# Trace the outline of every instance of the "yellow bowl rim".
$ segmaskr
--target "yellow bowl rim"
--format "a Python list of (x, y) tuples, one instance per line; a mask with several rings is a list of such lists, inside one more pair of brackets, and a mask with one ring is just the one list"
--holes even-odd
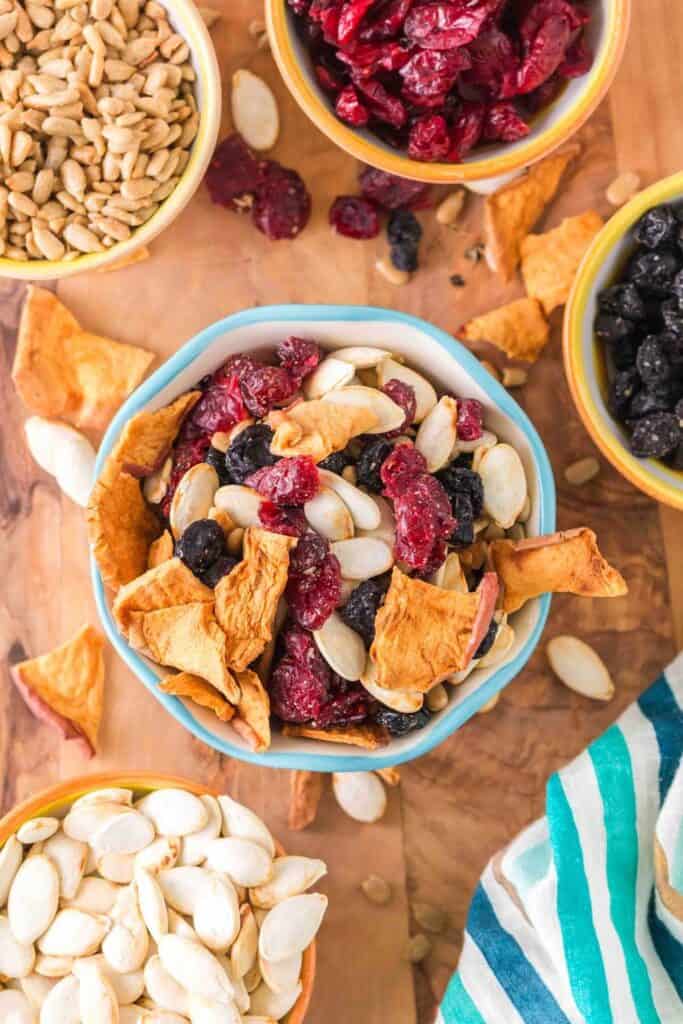
[(642, 214), (659, 203), (683, 197), (683, 172), (678, 172), (643, 190), (614, 214), (593, 241), (578, 270), (565, 310), (563, 325), (563, 352), (565, 372), (573, 399), (585, 426), (597, 446), (617, 470), (637, 488), (656, 500), (683, 511), (683, 475), (677, 474), (681, 482), (668, 484), (654, 477), (647, 467), (649, 460), (640, 460), (631, 455), (613, 431), (611, 418), (606, 418), (593, 400), (588, 383), (589, 371), (583, 356), (582, 325), (587, 305), (595, 290), (595, 278), (609, 253)]
[(362, 162), (395, 175), (434, 184), (448, 184), (494, 178), (513, 173), (546, 156), (575, 133), (593, 112), (606, 93), (615, 75), (625, 47), (631, 15), (632, 0), (602, 0), (609, 4), (609, 18), (605, 30), (607, 41), (593, 82), (575, 104), (553, 124), (537, 135), (530, 135), (528, 142), (511, 151), (503, 147), (500, 155), (460, 164), (438, 163), (422, 163), (383, 148), (359, 135), (354, 129), (340, 121), (326, 106), (301, 70), (292, 43), (285, 0), (265, 0), (266, 19), (272, 52), (285, 82), (299, 105), (318, 128), (341, 148)]
[(213, 43), (206, 25), (192, 0), (163, 0), (168, 9), (170, 18), (190, 44), (194, 68), (201, 83), (202, 101), (199, 109), (200, 121), (188, 163), (175, 189), (148, 221), (134, 230), (130, 238), (101, 253), (84, 254), (72, 260), (36, 260), (20, 261), (0, 256), (0, 277), (37, 281), (61, 279), (83, 272), (96, 270), (129, 257), (138, 249), (148, 243), (169, 225), (187, 205), (200, 185), (216, 145), (221, 117), (221, 94), (220, 73)]
[[(182, 788), (198, 795), (208, 794), (216, 796), (221, 795), (221, 790), (178, 776), (146, 770), (136, 770), (129, 772), (103, 772), (62, 781), (42, 790), (16, 805), (0, 820), (0, 848), (22, 823), (34, 817), (47, 816), (92, 790), (107, 787), (123, 787), (141, 791), (150, 791), (166, 787)], [(303, 952), (302, 969), (302, 993), (287, 1017), (287, 1024), (303, 1024), (310, 1003), (316, 975), (316, 941)], [(284, 855), (284, 849), (276, 838), (277, 852)]]

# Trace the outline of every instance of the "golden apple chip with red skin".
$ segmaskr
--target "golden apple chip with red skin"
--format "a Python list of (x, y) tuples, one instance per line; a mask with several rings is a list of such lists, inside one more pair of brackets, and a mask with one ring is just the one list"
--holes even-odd
[(524, 298), (515, 301), (474, 318), (463, 325), (461, 333), (464, 340), (489, 342), (505, 353), (509, 358), (534, 363), (547, 344), (550, 328), (539, 302), (534, 299)]
[(237, 723), (246, 725), (255, 739), (249, 742), (253, 749), (260, 752), (269, 748), (271, 743), (270, 712), (270, 699), (257, 674), (251, 670), (247, 669), (236, 674), (241, 693), (234, 725), (242, 736), (246, 739), (246, 731), (241, 732)]
[(178, 557), (172, 557), (133, 580), (118, 591), (112, 607), (113, 616), (121, 633), (126, 637), (132, 612), (148, 612), (160, 609), (186, 605), (198, 602), (212, 605), (214, 600), (213, 590), (203, 584)]
[(176, 438), (183, 420), (202, 395), (200, 391), (192, 391), (180, 396), (172, 403), (153, 411), (143, 410), (131, 418), (124, 427), (112, 451), (112, 456), (118, 460), (125, 471), (138, 478), (145, 477), (161, 467)]
[(195, 675), (185, 672), (167, 676), (158, 683), (160, 691), (167, 694), (188, 698), (198, 705), (213, 711), (217, 718), (222, 721), (227, 722), (233, 718), (236, 710), (217, 689), (205, 680)]
[(376, 723), (370, 722), (343, 726), (334, 726), (327, 729), (318, 728), (303, 724), (285, 723), (282, 730), (283, 735), (294, 738), (305, 738), (360, 747), (364, 749), (375, 750), (387, 745), (390, 739), (388, 732)]
[(274, 455), (286, 456), (309, 455), (318, 463), (334, 452), (343, 450), (351, 439), (375, 427), (379, 422), (377, 415), (369, 409), (317, 400), (299, 402), (284, 410), (274, 410), (269, 414), (267, 422), (274, 432), (270, 448)]

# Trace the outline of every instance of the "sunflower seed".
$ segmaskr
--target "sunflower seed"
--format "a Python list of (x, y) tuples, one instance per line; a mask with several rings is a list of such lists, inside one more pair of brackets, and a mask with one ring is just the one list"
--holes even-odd
[(137, 809), (152, 821), (158, 834), (164, 836), (184, 836), (200, 830), (206, 825), (208, 818), (207, 809), (199, 798), (185, 790), (169, 788), (157, 790), (149, 794), (137, 803)]
[(372, 497), (344, 479), (343, 477), (328, 470), (318, 469), (320, 482), (323, 487), (328, 487), (335, 492), (347, 508), (358, 530), (371, 531), (377, 529), (380, 525), (381, 516), (379, 507)]
[(271, 149), (276, 143), (280, 126), (278, 107), (273, 93), (270, 88), (260, 77), (245, 69), (240, 69), (233, 74), (231, 101), (233, 121), (236, 130), (240, 133), (251, 148), (261, 151)]
[[(182, 865), (201, 865), (206, 857), (206, 848), (209, 842), (220, 835), (222, 820), (221, 809), (215, 797), (208, 795), (199, 797), (207, 812), (207, 821), (203, 828), (198, 831), (183, 837), (178, 862)], [(162, 867), (172, 867), (171, 863)]]
[(338, 405), (364, 408), (374, 413), (378, 420), (378, 424), (366, 432), (372, 434), (383, 433), (401, 428), (405, 419), (405, 414), (402, 408), (392, 401), (388, 395), (378, 389), (354, 385), (333, 389), (322, 396), (322, 400), (334, 403)]
[(571, 484), (576, 486), (580, 486), (590, 481), (599, 474), (600, 468), (598, 461), (593, 457), (586, 457), (575, 462), (568, 466), (564, 472), (565, 479)]
[(234, 990), (226, 972), (214, 955), (198, 944), (171, 934), (167, 934), (161, 938), (159, 945), (159, 955), (163, 966), (176, 981), (189, 992), (201, 996), (206, 999), (229, 1005), (233, 998)]
[(11, 885), (22, 861), (23, 855), (23, 849), (22, 845), (15, 835), (11, 835), (7, 840), (0, 851), (0, 908), (6, 904)]
[(415, 441), (415, 446), (426, 459), (428, 471), (433, 474), (447, 463), (457, 440), (457, 423), (458, 413), (456, 400), (448, 396), (443, 396), (425, 417), (419, 427)]
[(438, 206), (435, 214), (437, 222), (445, 226), (451, 227), (456, 223), (460, 216), (465, 199), (465, 189), (459, 188), (446, 197)]
[(144, 980), (146, 990), (149, 996), (159, 1007), (171, 1011), (177, 1011), (183, 1014), (187, 1013), (188, 994), (184, 987), (179, 984), (164, 967), (159, 956), (154, 954), (146, 963), (144, 969)]
[(566, 686), (578, 693), (597, 700), (608, 701), (613, 697), (615, 688), (610, 675), (604, 663), (595, 650), (583, 641), (576, 637), (566, 635), (554, 637), (548, 644), (546, 650), (552, 670)]
[(50, 817), (32, 819), (24, 823), (18, 830), (16, 835), (20, 842), (25, 845), (30, 845), (37, 842), (43, 842), (56, 833), (59, 828), (59, 823), (58, 819)]
[(326, 865), (323, 861), (301, 856), (284, 856), (276, 858), (273, 862), (273, 873), (271, 879), (265, 885), (254, 887), (250, 894), (250, 899), (255, 906), (266, 909), (270, 909), (287, 898), (303, 893), (327, 873)]
[(343, 387), (351, 383), (355, 372), (353, 365), (334, 356), (326, 356), (306, 379), (303, 386), (304, 396), (309, 400), (318, 399), (335, 388)]
[(8, 917), (12, 931), (19, 942), (28, 945), (34, 942), (45, 932), (52, 922), (57, 911), (59, 896), (59, 876), (54, 864), (46, 855), (40, 854), (26, 859), (18, 870), (11, 887), (8, 902)]
[(226, 952), (239, 934), (240, 927), (240, 913), (236, 891), (230, 880), (218, 874), (209, 874), (202, 886), (195, 907), (193, 918), (194, 929), (205, 946), (215, 952)]
[(478, 470), (482, 480), (484, 495), (484, 509), (494, 522), (504, 530), (513, 525), (522, 509), (527, 496), (527, 483), (524, 468), (517, 451), (511, 445), (500, 443), (484, 452)]
[(162, 935), (168, 933), (168, 919), (166, 906), (161, 888), (157, 880), (150, 872), (138, 867), (135, 873), (135, 883), (137, 890), (140, 912), (147, 929), (154, 940), (158, 943)]
[(304, 951), (313, 940), (319, 929), (327, 907), (328, 900), (324, 895), (316, 893), (293, 896), (284, 900), (267, 913), (263, 921), (259, 937), (259, 954), (260, 958), (277, 963)]
[(260, 846), (268, 853), (272, 859), (275, 855), (275, 845), (272, 835), (264, 823), (253, 811), (226, 795), (218, 796), (218, 802), (221, 809), (223, 822), (222, 831), (224, 836), (230, 836), (248, 840)]
[(382, 349), (369, 346), (351, 346), (334, 350), (334, 356), (335, 358), (352, 364), (356, 369), (367, 369), (374, 368), (387, 358), (391, 358), (392, 354), (388, 351)]
[(378, 495), (373, 495), (372, 499), (379, 513), (379, 522), (376, 527), (369, 529), (360, 528), (358, 532), (361, 536), (370, 537), (381, 540), (388, 544), (393, 550), (395, 543), (395, 520), (392, 509), (388, 502), (382, 497)]
[(360, 537), (331, 543), (331, 550), (340, 563), (341, 573), (343, 578), (363, 581), (388, 571), (392, 566), (394, 561), (393, 552), (386, 543), (375, 538), (365, 537)]
[[(366, 660), (366, 651), (363, 639), (343, 621), (338, 613), (332, 612), (321, 628), (313, 633), (318, 649), (329, 666), (342, 678), (351, 681), (359, 680), (364, 671)], [(377, 540), (378, 545), (384, 543)]]
[(238, 935), (234, 942), (230, 951), (230, 961), (234, 978), (244, 978), (253, 966), (256, 960), (258, 947), (258, 928), (252, 909), (247, 903), (240, 907), (241, 928)]
[(304, 515), (312, 529), (330, 541), (349, 539), (354, 536), (354, 526), (353, 519), (347, 507), (339, 496), (331, 488), (323, 486), (313, 499), (304, 504)]
[(32, 972), (35, 961), (35, 951), (33, 945), (19, 942), (11, 930), (8, 918), (4, 915), (0, 915), (0, 975), (9, 978), (23, 978)]
[(226, 873), (235, 884), (251, 887), (263, 884), (272, 876), (272, 859), (269, 853), (261, 846), (249, 840), (232, 836), (213, 840), (208, 844), (206, 863), (209, 868)]

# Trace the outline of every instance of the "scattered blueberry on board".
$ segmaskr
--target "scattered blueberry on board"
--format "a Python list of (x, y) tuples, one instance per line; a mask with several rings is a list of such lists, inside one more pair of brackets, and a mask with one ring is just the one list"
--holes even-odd
[(635, 226), (634, 237), (637, 245), (617, 282), (600, 293), (594, 327), (597, 338), (605, 345), (609, 378), (609, 405), (613, 414), (625, 427), (629, 435), (629, 449), (636, 457), (664, 459), (676, 468), (683, 466), (683, 208), (664, 204), (647, 211)]

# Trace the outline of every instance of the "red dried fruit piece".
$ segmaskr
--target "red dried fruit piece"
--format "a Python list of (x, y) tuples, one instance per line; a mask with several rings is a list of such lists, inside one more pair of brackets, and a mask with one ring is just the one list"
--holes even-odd
[(408, 146), (408, 155), (413, 159), (425, 162), (433, 162), (446, 159), (451, 148), (451, 140), (445, 118), (439, 114), (421, 116), (413, 124), (410, 131)]
[(349, 0), (343, 5), (339, 18), (337, 32), (337, 41), (342, 48), (352, 43), (358, 34), (363, 20), (367, 12), (374, 4), (376, 0)]
[(348, 682), (333, 672), (331, 676), (330, 696), (319, 710), (314, 720), (314, 725), (319, 728), (326, 728), (333, 725), (345, 725), (364, 721), (369, 715), (371, 703), (366, 690), (358, 683)]
[(406, 442), (396, 445), (391, 453), (384, 461), (380, 469), (380, 477), (384, 486), (384, 494), (394, 500), (417, 476), (426, 473), (427, 467), (426, 459), (413, 445)]
[(211, 379), (211, 384), (221, 384), (232, 376), (237, 376), (240, 381), (245, 373), (262, 365), (250, 356), (243, 354), (238, 354), (229, 358), (213, 375)]
[(329, 0), (313, 0), (309, 9), (308, 15), (311, 20), (319, 24), (325, 40), (332, 45), (336, 45), (338, 36), (338, 28), (341, 9), (341, 2), (336, 2), (330, 3)]
[(321, 358), (320, 348), (315, 342), (297, 337), (290, 336), (278, 345), (276, 353), (279, 362), (299, 384), (317, 367)]
[(253, 369), (249, 369), (244, 372), (241, 379), (241, 389), (245, 404), (251, 415), (258, 419), (263, 418), (273, 407), (285, 404), (294, 394), (298, 388), (298, 384), (285, 368), (263, 365), (257, 365)]
[(167, 490), (161, 505), (161, 510), (164, 516), (168, 518), (172, 499), (179, 482), (188, 470), (198, 463), (205, 461), (205, 457), (210, 445), (210, 436), (201, 436), (177, 442), (172, 454), (172, 468)]
[(412, 51), (397, 42), (393, 41), (381, 44), (365, 43), (355, 43), (344, 51), (338, 51), (338, 59), (350, 66), (356, 77), (371, 77), (379, 71), (393, 71), (401, 69), (411, 58)]
[(317, 81), (323, 90), (335, 95), (342, 89), (344, 84), (341, 78), (336, 76), (331, 70), (322, 64), (316, 64), (314, 70)]
[(278, 533), (290, 536), (301, 537), (309, 527), (304, 514), (300, 509), (280, 507), (267, 500), (262, 502), (259, 507), (259, 520), (262, 526), (271, 532)]
[(495, 141), (500, 140), (509, 142), (515, 141), (528, 135), (530, 128), (520, 115), (513, 104), (508, 101), (502, 101), (492, 105), (487, 109), (483, 127), (482, 137), (488, 141)]
[(386, 394), (398, 405), (405, 411), (405, 418), (400, 428), (386, 433), (386, 437), (398, 436), (408, 427), (414, 422), (416, 411), (416, 399), (414, 389), (409, 385), (404, 382), (397, 379), (391, 379), (380, 389)]
[(324, 537), (314, 533), (309, 533), (302, 538), (290, 556), (290, 573), (297, 574), (302, 574), (320, 566), (324, 561), (330, 550), (329, 544)]
[(545, 21), (552, 17), (562, 17), (567, 20), (572, 33), (577, 31), (590, 21), (590, 14), (587, 9), (568, 0), (537, 0), (537, 2), (530, 4), (519, 25), (519, 35), (525, 49), (525, 53), (528, 53), (535, 37)]
[(272, 712), (284, 721), (295, 722), (307, 722), (315, 719), (320, 712), (327, 698), (331, 672), (324, 663), (321, 668), (314, 668), (305, 661), (296, 660), (287, 654), (278, 663), (272, 673), (269, 684), (269, 690)]
[(293, 11), (297, 15), (301, 16), (307, 13), (311, 0), (287, 0), (288, 5)]
[(243, 400), (238, 376), (234, 374), (223, 378), (218, 382), (207, 389), (192, 410), (187, 423), (193, 431), (211, 435), (218, 431), (225, 431), (249, 416)]
[(321, 656), (311, 633), (293, 623), (288, 622), (282, 634), (283, 640), (287, 654), (297, 661), (307, 664), (315, 670), (325, 667), (325, 663)]
[(441, 483), (427, 472), (413, 477), (394, 499), (394, 510), (396, 525), (395, 555), (398, 560), (406, 562), (411, 568), (424, 571), (435, 564), (445, 552), (444, 542), (455, 529), (456, 521), (453, 517), (450, 500)]
[(217, 146), (206, 173), (205, 181), (211, 198), (213, 202), (241, 213), (250, 208), (252, 199), (263, 181), (263, 167), (261, 162), (256, 159), (240, 134), (234, 133), (225, 139)]
[(390, 93), (380, 81), (374, 78), (355, 78), (354, 82), (372, 116), (377, 119), (390, 125), (395, 128), (401, 128), (407, 120), (407, 111), (401, 100)]
[(335, 112), (340, 119), (354, 127), (360, 127), (366, 125), (369, 119), (369, 109), (361, 102), (357, 91), (353, 85), (347, 85), (338, 93), (335, 103)]
[(482, 0), (477, 4), (461, 0), (455, 2), (428, 2), (413, 6), (404, 23), (404, 32), (409, 39), (426, 49), (449, 50), (465, 45), (475, 39), (488, 19), (495, 13), (500, 5), (500, 0)]
[(330, 209), (329, 216), (330, 224), (338, 234), (355, 239), (368, 239), (378, 236), (380, 229), (380, 223), (376, 206), (370, 201), (362, 197), (352, 196), (339, 196), (334, 201)]
[(406, 17), (413, 4), (414, 0), (392, 0), (383, 5), (375, 18), (371, 20), (366, 20), (366, 24), (362, 27), (359, 36), (364, 41), (374, 41), (394, 38), (402, 27)]
[(474, 399), (466, 398), (457, 400), (457, 435), (460, 440), (469, 441), (477, 440), (482, 436), (483, 428), (484, 411), (481, 402)]
[(413, 102), (415, 97), (442, 97), (452, 88), (460, 72), (470, 67), (471, 61), (466, 49), (449, 51), (427, 50), (419, 51), (401, 68), (400, 73), (404, 81), (404, 96), (408, 94)]
[(534, 37), (527, 54), (518, 73), (517, 88), (518, 94), (524, 94), (534, 90), (554, 74), (562, 62), (570, 41), (572, 32), (568, 18), (563, 15), (552, 15), (544, 21)]
[(387, 172), (366, 166), (359, 176), (359, 182), (362, 194), (384, 209), (392, 210), (404, 207), (415, 209), (418, 205), (422, 204), (429, 189), (429, 185), (395, 176)]
[(471, 66), (463, 75), (462, 81), (468, 85), (484, 88), (493, 97), (506, 98), (515, 95), (516, 90), (519, 61), (515, 45), (510, 37), (493, 24), (474, 40), (467, 49), (471, 60)]
[(555, 100), (564, 87), (565, 82), (557, 72), (540, 86), (524, 97), (525, 110), (531, 115), (547, 107), (551, 102)]
[(256, 227), (272, 240), (291, 239), (297, 236), (309, 220), (311, 209), (311, 197), (300, 175), (294, 170), (286, 168), (273, 161), (267, 161), (264, 166), (263, 179), (258, 188), (252, 210), (252, 218)]
[(451, 134), (451, 151), (448, 158), (455, 163), (461, 161), (470, 150), (480, 141), (483, 129), (486, 110), (483, 104), (477, 103), (463, 103), (461, 108), (454, 122)]
[[(305, 629), (315, 630), (321, 627), (339, 603), (341, 595), (341, 572), (339, 562), (333, 554), (327, 553), (322, 562), (302, 572), (298, 571), (296, 558), (290, 561), (289, 579), (285, 591), (285, 595), (291, 615), (294, 621)], [(304, 535), (298, 544), (305, 540), (308, 535)]]
[(557, 69), (557, 74), (563, 78), (570, 79), (582, 76), (589, 71), (593, 63), (593, 54), (582, 34), (581, 36), (571, 43), (566, 52), (564, 59)]
[(261, 468), (247, 478), (245, 483), (275, 504), (289, 506), (302, 506), (316, 495), (319, 489), (319, 478), (316, 464), (310, 456), (298, 456), (289, 458), (283, 458), (273, 465)]

